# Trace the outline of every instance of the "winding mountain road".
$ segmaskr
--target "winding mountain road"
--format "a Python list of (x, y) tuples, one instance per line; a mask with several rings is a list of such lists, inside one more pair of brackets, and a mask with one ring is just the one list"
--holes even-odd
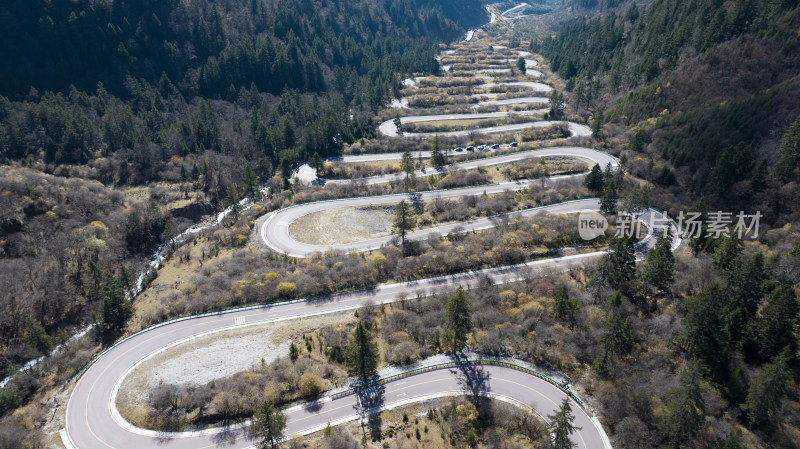
[[(531, 270), (544, 269), (562, 270), (600, 257), (603, 253), (597, 252), (422, 280), (379, 286), (374, 289), (308, 300), (301, 300), (210, 314), (163, 323), (131, 336), (108, 349), (83, 373), (71, 394), (66, 411), (66, 426), (61, 435), (69, 449), (109, 448), (114, 449), (168, 448), (175, 449), (209, 449), (215, 447), (238, 449), (252, 446), (245, 426), (210, 430), (204, 432), (164, 433), (135, 428), (123, 420), (115, 408), (116, 393), (124, 378), (139, 364), (172, 346), (213, 332), (250, 325), (288, 320), (356, 309), (365, 305), (395, 302), (402, 292), (474, 286), (483, 275), (499, 284), (524, 278)], [(370, 396), (380, 392), (380, 398), (371, 397), (370, 407), (390, 408), (417, 401), (464, 392), (467, 387), (475, 391), (475, 375), (459, 369), (441, 369), (415, 375), (364, 393)], [(550, 414), (567, 395), (554, 385), (540, 378), (507, 368), (487, 366), (480, 369), (480, 393), (532, 406), (541, 415)], [(320, 430), (330, 423), (335, 424), (359, 418), (359, 411), (355, 401), (363, 400), (363, 395), (350, 395), (337, 399), (326, 399), (287, 410), (287, 436), (300, 435)], [(583, 429), (573, 436), (581, 449), (603, 448), (604, 435), (580, 405), (573, 403), (577, 424)]]
[[(435, 136), (444, 137), (467, 136), (471, 134), (489, 134), (516, 131), (525, 129), (546, 127), (561, 122), (557, 121), (537, 121), (522, 123), (502, 125), (470, 130), (430, 133), (423, 133), (399, 132), (393, 120), (388, 120), (380, 124), (379, 130), (383, 135), (391, 137), (422, 137), (431, 138)], [(401, 117), (401, 125), (407, 123), (437, 121), (494, 118), (503, 118), (512, 115), (533, 115), (547, 112), (548, 109), (527, 111), (511, 112), (506, 111), (468, 114), (451, 114), (412, 116)], [(591, 129), (584, 125), (572, 122), (566, 122), (573, 137), (591, 137)]]
[[(171, 347), (207, 334), (234, 328), (348, 311), (372, 304), (393, 302), (407, 292), (475, 286), (481, 278), (487, 277), (496, 283), (507, 283), (526, 278), (534, 271), (560, 271), (594, 262), (606, 252), (597, 251), (409, 282), (381, 285), (372, 289), (317, 298), (264, 305), (213, 313), (165, 322), (127, 337), (101, 353), (80, 376), (68, 400), (62, 439), (68, 449), (127, 449), (158, 448), (173, 449), (250, 448), (255, 443), (249, 437), (247, 423), (198, 432), (165, 433), (136, 428), (122, 418), (115, 406), (116, 395), (125, 377), (140, 364)], [(571, 437), (579, 449), (611, 449), (600, 422), (558, 386), (544, 379), (510, 367), (485, 364), (425, 371), (357, 393), (335, 398), (327, 396), (317, 401), (285, 410), (288, 437), (320, 431), (329, 424), (334, 425), (361, 418), (369, 412), (450, 395), (476, 394), (530, 407), (542, 417), (554, 412), (564, 398), (571, 400), (578, 430)], [(288, 207), (269, 214), (258, 231), (265, 244), (274, 250), (297, 257), (307, 257), (315, 252), (331, 249), (365, 251), (386, 244), (392, 237), (361, 241), (343, 245), (311, 245), (297, 241), (288, 233), (291, 223), (308, 214), (333, 208), (394, 203), (410, 196), (401, 194), (325, 201)], [(554, 147), (462, 162), (455, 167), (467, 169), (500, 164), (531, 157), (572, 156), (617, 168), (619, 161), (607, 154), (583, 147)], [(522, 189), (534, 182), (549, 182), (545, 180), (531, 180), (467, 188), (413, 193), (414, 199), (443, 198)], [(673, 232), (673, 249), (682, 244), (661, 212), (650, 209), (641, 214), (640, 221), (656, 224), (648, 228), (648, 236), (637, 244), (637, 257), (642, 258), (661, 232)], [(598, 199), (583, 199), (505, 214), (511, 217), (532, 217), (543, 212), (568, 213), (599, 209)], [(409, 238), (423, 238), (432, 234), (444, 235), (456, 229), (477, 230), (495, 226), (496, 217), (483, 217), (468, 222), (411, 232)], [(403, 117), (402, 122), (504, 117), (506, 113)], [(533, 122), (439, 135), (501, 132), (548, 125), (556, 122)], [(389, 155), (346, 156), (343, 160), (352, 162), (400, 158), (400, 153)], [(403, 176), (394, 174), (365, 179), (368, 184), (390, 182)], [(592, 135), (586, 126), (569, 123), (573, 136)], [(382, 123), (379, 131), (388, 136), (398, 136), (393, 122)], [(519, 114), (534, 114), (542, 111), (526, 111)], [(407, 85), (414, 85), (415, 80), (408, 80)], [(403, 137), (415, 136), (406, 132)], [(504, 13), (515, 12), (516, 7)]]
[[(447, 166), (447, 171), (458, 170), (470, 170), (482, 167), (490, 167), (519, 161), (531, 158), (536, 158), (562, 156), (580, 158), (598, 164), (604, 168), (610, 164), (612, 168), (618, 167), (618, 161), (613, 157), (607, 154), (593, 149), (582, 147), (549, 147), (530, 150), (454, 163)], [(306, 163), (298, 168), (296, 175), (301, 181), (307, 184), (323, 185), (332, 184), (348, 184), (355, 181), (370, 185), (402, 181), (405, 177), (405, 173), (393, 173), (362, 178), (357, 180), (343, 179), (332, 179), (318, 178), (315, 170)], [(347, 163), (359, 163), (398, 160), (402, 159), (402, 153), (397, 152), (393, 153), (382, 153), (359, 155), (351, 155), (325, 160)], [(442, 174), (444, 171), (433, 168), (415, 170), (415, 176), (422, 177)], [(414, 151), (410, 153), (413, 158), (427, 158), (431, 157), (431, 151)], [(506, 143), (500, 148), (509, 148)], [(448, 150), (449, 154), (459, 154)]]
[[(561, 270), (591, 262), (605, 253), (600, 251), (415, 281), (384, 285), (369, 290), (306, 300), (300, 300), (202, 315), (164, 323), (132, 335), (108, 349), (83, 373), (71, 394), (66, 411), (66, 425), (61, 437), (69, 449), (107, 448), (116, 449), (134, 449), (156, 447), (183, 449), (209, 449), (214, 447), (245, 448), (254, 444), (248, 439), (246, 425), (200, 432), (164, 433), (135, 428), (121, 418), (115, 407), (116, 394), (123, 380), (137, 365), (171, 347), (209, 333), (244, 326), (288, 320), (356, 309), (365, 305), (395, 302), (402, 292), (448, 288), (460, 285), (468, 288), (475, 285), (481, 277), (486, 276), (496, 283), (512, 282), (526, 277), (533, 270)], [(357, 405), (366, 403), (370, 409), (391, 408), (431, 398), (470, 392), (532, 407), (542, 416), (553, 412), (567, 394), (556, 386), (538, 377), (508, 368), (492, 366), (477, 366), (475, 370), (441, 369), (421, 373), (354, 395), (333, 399), (328, 398), (286, 411), (288, 436), (308, 434), (322, 429), (329, 423), (336, 424), (358, 419), (362, 411)], [(579, 404), (573, 404), (577, 424), (582, 429), (572, 436), (579, 448), (590, 449), (609, 448), (603, 429)], [(654, 229), (640, 245), (641, 254), (653, 245), (658, 229)], [(641, 220), (665, 219), (656, 211), (647, 210)], [(673, 247), (680, 246), (680, 239), (674, 238)]]

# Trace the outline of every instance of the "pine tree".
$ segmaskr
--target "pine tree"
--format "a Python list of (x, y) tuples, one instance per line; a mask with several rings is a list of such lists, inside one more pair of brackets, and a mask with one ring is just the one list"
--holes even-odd
[(368, 331), (363, 322), (359, 321), (354, 332), (353, 337), (344, 354), (348, 374), (352, 376), (358, 376), (365, 380), (375, 374), (379, 361), (378, 347), (372, 334)]
[(233, 222), (238, 221), (241, 209), (239, 203), (239, 195), (235, 187), (231, 186), (228, 190), (227, 195), (224, 202), (226, 206), (231, 209), (231, 215), (233, 218)]
[(571, 440), (570, 435), (582, 429), (574, 425), (574, 418), (569, 399), (564, 398), (557, 412), (553, 415), (547, 415), (551, 421), (550, 428), (552, 435), (552, 443), (551, 447), (554, 449), (571, 449), (577, 447), (577, 444)]
[(130, 303), (127, 301), (125, 293), (118, 278), (111, 273), (106, 273), (103, 289), (102, 310), (102, 322), (105, 329), (115, 328), (121, 325), (130, 317), (131, 311)]
[(561, 118), (565, 107), (565, 103), (564, 98), (562, 94), (556, 90), (553, 90), (550, 95), (549, 99), (550, 103), (550, 108), (549, 117), (553, 120), (557, 120)]
[(466, 345), (467, 338), (473, 328), (472, 315), (472, 306), (469, 300), (467, 293), (463, 288), (459, 286), (454, 295), (449, 298), (446, 304), (443, 329), (443, 346), (447, 347), (452, 353), (460, 352)]
[(608, 308), (613, 311), (617, 310), (622, 304), (622, 295), (621, 291), (617, 290), (609, 299), (607, 303)]
[(732, 270), (738, 266), (740, 256), (742, 249), (742, 245), (741, 240), (733, 236), (725, 237), (723, 236), (717, 243), (712, 258), (716, 267), (723, 271), (728, 271)]
[(606, 183), (600, 198), (600, 211), (605, 214), (612, 214), (616, 213), (616, 204), (618, 199), (618, 195), (615, 187), (615, 183), (612, 181)]
[(598, 192), (603, 190), (605, 181), (603, 173), (601, 168), (599, 164), (595, 164), (592, 168), (590, 172), (584, 179), (584, 185), (590, 190), (594, 192)]
[(643, 129), (638, 129), (634, 134), (630, 142), (630, 149), (636, 153), (640, 153), (644, 150), (644, 146), (646, 138), (645, 133)]
[(798, 116), (788, 130), (783, 134), (779, 148), (780, 157), (775, 167), (775, 175), (784, 181), (788, 181), (791, 177), (800, 161), (800, 116)]
[(657, 288), (663, 293), (668, 292), (671, 285), (674, 280), (674, 271), (675, 261), (671, 246), (670, 240), (665, 234), (658, 238), (656, 246), (647, 253), (642, 272), (642, 280)]
[(730, 359), (729, 334), (724, 316), (726, 301), (725, 293), (719, 284), (715, 282), (713, 286), (697, 295), (684, 301), (683, 307), (685, 315), (683, 320), (684, 330), (678, 339), (687, 347), (687, 352), (704, 366), (715, 380), (722, 381), (726, 379), (729, 373), (728, 367)]
[(602, 112), (597, 112), (597, 113), (593, 121), (591, 126), (592, 134), (595, 138), (599, 138), (604, 124), (604, 118)]
[(517, 61), (516, 66), (520, 73), (525, 74), (526, 72), (526, 62), (524, 58), (520, 57)]
[(254, 200), (260, 199), (260, 194), (258, 182), (258, 178), (254, 171), (249, 164), (245, 164), (242, 174), (242, 181), (245, 194), (250, 196)]
[(415, 166), (413, 158), (410, 151), (406, 149), (402, 156), (401, 164), (401, 168), (406, 174), (405, 183), (406, 181), (406, 190), (408, 190), (410, 181), (415, 170)]
[(764, 293), (761, 285), (765, 277), (764, 268), (764, 258), (761, 253), (757, 253), (744, 264), (738, 264), (736, 270), (728, 274), (726, 291), (730, 300), (726, 311), (726, 315), (731, 336), (731, 342), (735, 344), (740, 341), (744, 331), (757, 313), (759, 303)]
[(251, 437), (255, 439), (255, 446), (260, 449), (276, 448), (283, 439), (286, 426), (286, 419), (284, 414), (270, 401), (264, 401), (258, 407), (255, 412), (250, 430)]
[(759, 317), (751, 322), (745, 332), (746, 334), (743, 346), (743, 351), (747, 360), (765, 361), (785, 351), (791, 354), (796, 354), (798, 343), (795, 331), (797, 326), (800, 322), (800, 306), (791, 286), (781, 285), (773, 290), (768, 297), (765, 306), (761, 309)]
[(670, 443), (673, 448), (678, 448), (681, 443), (685, 443), (696, 435), (700, 430), (705, 418), (705, 403), (702, 396), (701, 377), (696, 367), (690, 365), (681, 376), (681, 386), (672, 392), (673, 399), (669, 402), (664, 413), (660, 418), (658, 424), (659, 430)]
[(433, 143), (433, 147), (431, 155), (431, 164), (435, 167), (443, 167), (446, 163), (446, 159), (442, 151), (441, 143), (438, 135), (434, 137)]
[(129, 294), (132, 289), (136, 287), (135, 282), (136, 282), (132, 273), (124, 264), (120, 263), (117, 270), (118, 274), (117, 276), (124, 291)]
[(622, 210), (633, 215), (637, 215), (646, 210), (649, 199), (650, 190), (646, 187), (635, 186), (629, 190), (622, 203)]
[(632, 240), (628, 238), (614, 238), (610, 245), (610, 252), (603, 257), (598, 265), (596, 276), (598, 280), (613, 287), (618, 287), (635, 278), (635, 252)]
[(28, 315), (25, 319), (25, 342), (31, 347), (35, 349), (42, 354), (48, 354), (52, 351), (54, 346), (52, 340), (39, 321)]
[(568, 318), (570, 323), (574, 322), (574, 317), (576, 312), (580, 311), (580, 305), (577, 300), (569, 299), (568, 292), (566, 285), (562, 285), (554, 297), (554, 316), (559, 319)]
[(603, 353), (597, 361), (597, 367), (599, 371), (605, 372), (608, 366), (615, 358), (619, 359), (632, 352), (634, 345), (634, 339), (629, 320), (620, 313), (616, 311), (605, 326), (605, 334), (600, 338), (600, 342), (603, 349)]
[(405, 247), (406, 241), (406, 235), (408, 231), (412, 229), (414, 225), (411, 208), (407, 202), (403, 200), (395, 207), (393, 224), (392, 229), (393, 234), (398, 235), (401, 239), (402, 246)]
[(688, 212), (693, 214), (698, 212), (699, 214), (695, 220), (702, 224), (700, 227), (701, 228), (699, 233), (693, 232), (689, 239), (689, 245), (695, 253), (708, 248), (713, 240), (709, 240), (706, 236), (708, 216), (704, 200), (701, 198), (690, 208)]
[(751, 426), (758, 428), (762, 428), (773, 422), (779, 417), (782, 404), (782, 399), (786, 391), (791, 374), (791, 370), (788, 364), (788, 352), (784, 352), (772, 362), (765, 365), (753, 379), (750, 383), (746, 401), (742, 408), (746, 412)]
[(322, 169), (323, 167), (323, 163), (322, 159), (319, 154), (320, 153), (315, 152), (312, 156), (310, 161), (309, 164), (310, 167), (318, 171)]

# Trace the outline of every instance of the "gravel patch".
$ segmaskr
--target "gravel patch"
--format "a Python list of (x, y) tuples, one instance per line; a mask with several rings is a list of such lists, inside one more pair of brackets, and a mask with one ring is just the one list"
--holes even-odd
[(261, 363), (262, 358), (269, 363), (281, 357), (288, 356), (290, 340), (286, 340), (276, 344), (271, 336), (276, 329), (275, 325), (263, 324), (209, 334), (178, 345), (153, 357), (134, 369), (121, 385), (116, 402), (118, 408), (125, 419), (135, 424), (141, 424), (145, 418), (148, 392), (160, 383), (203, 385), (213, 380), (224, 378)]
[(303, 216), (290, 225), (289, 232), (292, 237), (302, 242), (320, 245), (343, 244), (390, 235), (393, 216), (394, 204), (363, 207), (350, 207), (331, 209), (313, 213)]

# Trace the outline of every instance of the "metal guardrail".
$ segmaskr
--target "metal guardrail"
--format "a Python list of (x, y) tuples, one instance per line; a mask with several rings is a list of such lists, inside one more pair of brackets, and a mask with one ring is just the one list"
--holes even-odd
[(539, 378), (557, 387), (577, 402), (580, 406), (585, 408), (583, 401), (579, 398), (565, 385), (544, 374), (525, 367), (508, 362), (493, 360), (485, 360), (479, 359), (477, 360), (448, 362), (429, 366), (382, 378), (366, 384), (360, 385), (354, 387), (331, 395), (331, 399), (334, 400), (374, 387), (412, 376), (424, 373), (448, 368), (468, 366), (486, 365), (503, 367), (513, 369)]

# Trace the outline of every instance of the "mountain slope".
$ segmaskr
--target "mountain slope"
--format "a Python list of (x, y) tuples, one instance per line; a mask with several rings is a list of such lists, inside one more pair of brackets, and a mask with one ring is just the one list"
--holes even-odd
[[(590, 20), (569, 24), (557, 36), (541, 40), (542, 51), (550, 58), (554, 70), (569, 80), (576, 93), (585, 101), (592, 96), (584, 92), (595, 92), (590, 109), (604, 113), (604, 122), (635, 127), (626, 140), (637, 134), (638, 143), (627, 146), (631, 158), (648, 157), (656, 159), (637, 174), (668, 187), (674, 179), (690, 193), (683, 201), (693, 202), (703, 196), (712, 205), (766, 212), (770, 223), (781, 224), (796, 218), (797, 208), (784, 202), (780, 193), (785, 179), (774, 183), (769, 170), (780, 159), (777, 150), (782, 136), (800, 112), (800, 58), (800, 9), (795, 2), (779, 0), (765, 2), (706, 0), (677, 1), (657, 0), (642, 9), (630, 4), (623, 14), (612, 13)], [(737, 159), (742, 161), (734, 171), (727, 166)]]

